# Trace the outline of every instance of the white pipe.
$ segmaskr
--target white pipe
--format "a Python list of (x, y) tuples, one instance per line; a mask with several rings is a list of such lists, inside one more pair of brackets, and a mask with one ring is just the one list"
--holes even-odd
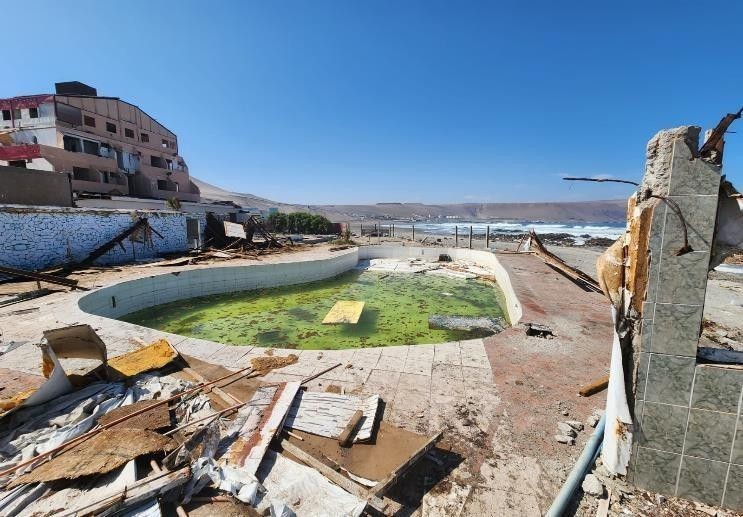
[(564, 514), (570, 503), (576, 490), (581, 484), (586, 472), (592, 465), (600, 450), (603, 438), (605, 423), (605, 415), (602, 416), (592, 435), (587, 442), (581, 454), (562, 487), (556, 496), (545, 517), (560, 517)]

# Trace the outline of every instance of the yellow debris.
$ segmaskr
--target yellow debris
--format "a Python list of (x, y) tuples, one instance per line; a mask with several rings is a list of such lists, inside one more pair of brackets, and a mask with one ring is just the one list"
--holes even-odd
[(20, 405), (36, 391), (36, 388), (20, 392), (8, 398), (0, 399), (0, 411), (8, 411)]
[(177, 351), (164, 339), (160, 339), (152, 344), (134, 351), (113, 358), (108, 361), (108, 366), (113, 370), (123, 376), (128, 377), (151, 370), (160, 368), (168, 364), (178, 356)]
[(344, 323), (351, 324), (355, 324), (359, 321), (365, 302), (355, 301), (337, 301), (322, 321), (323, 324), (340, 324)]
[(257, 372), (263, 375), (274, 369), (276, 369), (296, 363), (298, 359), (298, 356), (294, 354), (290, 354), (284, 357), (268, 355), (255, 357), (251, 358), (251, 367)]

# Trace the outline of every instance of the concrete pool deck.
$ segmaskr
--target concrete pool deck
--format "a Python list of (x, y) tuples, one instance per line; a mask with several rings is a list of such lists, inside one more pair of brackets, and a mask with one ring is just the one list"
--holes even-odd
[[(419, 486), (417, 494), (407, 494), (414, 499), (430, 492), (424, 500), (428, 515), (443, 515), (462, 507), (465, 514), (499, 515), (511, 512), (523, 515), (539, 515), (546, 510), (590, 433), (590, 428), (580, 433), (574, 448), (555, 442), (557, 422), (568, 419), (585, 421), (593, 409), (605, 406), (603, 393), (583, 400), (577, 396), (578, 387), (605, 374), (609, 363), (612, 327), (608, 304), (600, 294), (586, 292), (532, 255), (496, 254), (497, 259), (510, 279), (510, 287), (519, 304), (520, 321), (550, 326), (555, 335), (552, 339), (529, 337), (519, 324), (489, 338), (438, 344), (322, 351), (273, 349), (273, 355), (298, 354), (298, 363), (272, 371), (262, 379), (268, 382), (298, 380), (339, 362), (343, 365), (317, 378), (307, 388), (322, 392), (331, 384), (352, 393), (380, 394), (384, 402), (384, 419), (409, 430), (427, 434), (445, 428), (446, 447), (463, 458), (443, 483)], [(41, 354), (35, 345), (44, 330), (85, 322), (93, 327), (107, 345), (110, 357), (140, 347), (139, 340), (168, 339), (181, 353), (233, 369), (248, 366), (252, 357), (265, 355), (267, 348), (226, 345), (158, 331), (83, 312), (76, 303), (85, 293), (57, 293), (0, 309), (0, 327), (3, 342), (25, 342), (0, 358), (0, 368), (39, 375)], [(200, 265), (181, 267), (122, 267), (120, 271), (104, 272), (80, 283), (86, 287), (106, 286), (143, 277), (218, 267)], [(321, 260), (342, 255), (322, 247), (292, 254), (268, 256), (261, 261), (233, 260), (228, 266), (248, 266)], [(467, 494), (455, 491), (454, 486), (471, 486)], [(442, 249), (429, 248), (438, 255)]]

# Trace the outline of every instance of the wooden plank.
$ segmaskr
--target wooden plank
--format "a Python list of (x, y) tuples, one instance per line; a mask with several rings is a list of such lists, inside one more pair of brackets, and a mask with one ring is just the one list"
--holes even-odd
[[(211, 391), (219, 400), (228, 406), (243, 403), (240, 400), (216, 386), (214, 386), (209, 389), (205, 390), (205, 392)], [(182, 370), (201, 383), (206, 383), (208, 380), (190, 367), (186, 367)]]
[(26, 278), (69, 287), (84, 290), (88, 290), (78, 286), (78, 281), (57, 276), (36, 272), (4, 266), (0, 266), (0, 273), (22, 278)]
[(235, 238), (246, 239), (245, 228), (240, 224), (227, 221), (223, 221), (224, 229), (226, 237), (231, 237)]
[[(243, 411), (252, 411), (251, 416), (238, 432), (238, 438), (230, 448), (226, 456), (229, 466), (250, 474), (254, 475), (258, 468), (268, 447), (276, 434), (282, 429), (286, 417), (293, 400), (300, 386), (300, 381), (282, 383), (276, 390), (268, 404), (260, 403), (254, 405), (249, 402)], [(261, 389), (256, 394), (259, 398)]]
[(337, 301), (324, 318), (321, 324), (354, 324), (358, 323), (360, 317), (366, 302), (356, 301)]
[(529, 230), (530, 246), (530, 250), (539, 257), (546, 263), (554, 267), (573, 279), (584, 284), (593, 291), (601, 293), (602, 289), (597, 281), (585, 273), (569, 265), (563, 260), (546, 249), (534, 230)]
[(356, 410), (350, 419), (341, 433), (338, 438), (339, 444), (343, 447), (348, 446), (354, 435), (360, 421), (363, 416), (363, 412), (360, 410)]
[(407, 460), (390, 474), (388, 477), (381, 481), (374, 487), (369, 490), (369, 493), (375, 496), (379, 497), (383, 496), (387, 489), (391, 486), (413, 465), (424, 455), (430, 450), (441, 437), (443, 433), (443, 430), (437, 433), (433, 436), (425, 443)]
[(582, 386), (579, 390), (579, 395), (583, 397), (587, 397), (604, 390), (608, 387), (609, 381), (609, 374), (601, 378), (596, 380), (589, 384)]
[(382, 500), (369, 492), (363, 487), (334, 470), (321, 461), (309, 454), (299, 447), (283, 438), (280, 442), (282, 449), (290, 454), (300, 461), (320, 472), (324, 477), (358, 498), (367, 501), (367, 504), (376, 510), (383, 513), (386, 506)]
[(89, 503), (84, 508), (62, 513), (63, 516), (74, 516), (82, 517), (92, 515), (111, 515), (125, 508), (135, 506), (151, 498), (165, 493), (188, 482), (191, 478), (190, 466), (176, 471), (163, 473), (156, 473), (138, 481), (119, 494)]

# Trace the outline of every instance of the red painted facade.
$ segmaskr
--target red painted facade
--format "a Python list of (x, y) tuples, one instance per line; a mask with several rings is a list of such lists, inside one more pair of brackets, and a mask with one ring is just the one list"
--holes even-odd
[(0, 160), (18, 160), (40, 158), (41, 154), (40, 145), (36, 144), (26, 144), (22, 145), (0, 146)]

